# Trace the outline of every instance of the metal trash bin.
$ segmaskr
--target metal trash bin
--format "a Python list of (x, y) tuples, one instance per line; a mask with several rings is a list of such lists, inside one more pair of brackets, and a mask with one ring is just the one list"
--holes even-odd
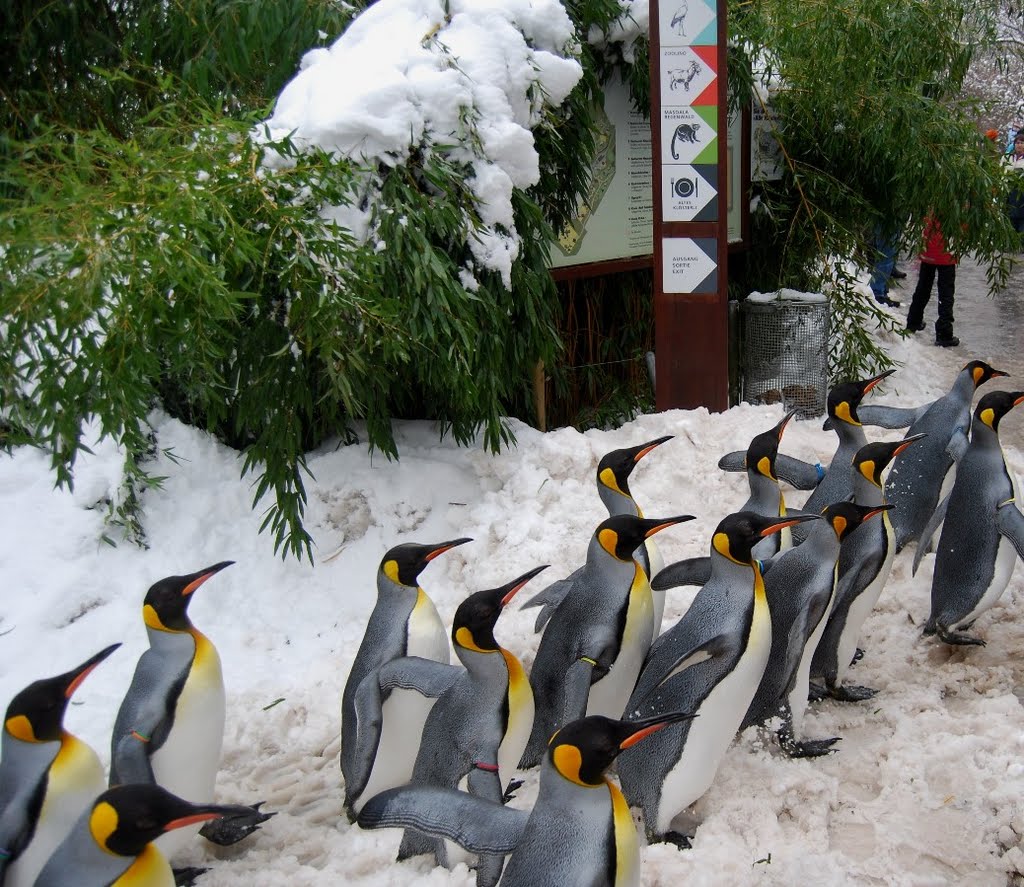
[(760, 404), (782, 403), (787, 410), (796, 409), (801, 418), (812, 418), (825, 413), (828, 387), (828, 352), (830, 317), (828, 299), (822, 294), (783, 289), (774, 293), (753, 293), (740, 304), (740, 329), (741, 399), (750, 403)]

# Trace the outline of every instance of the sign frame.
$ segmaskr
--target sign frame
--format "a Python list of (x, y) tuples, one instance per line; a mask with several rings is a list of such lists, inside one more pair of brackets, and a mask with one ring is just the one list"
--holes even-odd
[[(695, 154), (703, 162), (717, 161), (720, 182), (725, 177), (728, 163), (727, 138), (728, 124), (726, 0), (650, 0), (651, 121), (654, 150), (654, 238), (655, 398), (657, 410), (701, 407), (721, 412), (729, 407), (728, 332), (728, 227), (724, 212), (719, 212), (715, 221), (667, 221), (664, 204), (665, 182), (679, 158), (677, 139), (688, 143), (705, 142)], [(679, 110), (680, 96), (665, 95), (665, 84), (671, 91), (676, 61), (687, 57), (683, 49), (689, 45), (717, 73), (716, 81), (693, 100), (693, 115)], [(705, 270), (710, 260), (716, 267), (713, 292), (709, 292), (708, 277), (693, 270)], [(678, 116), (670, 145), (664, 141), (667, 133)], [(708, 9), (714, 12), (714, 23), (706, 21)], [(715, 101), (715, 116), (711, 118), (709, 101)], [(712, 139), (707, 136), (715, 120)], [(697, 10), (696, 25), (690, 14)]]

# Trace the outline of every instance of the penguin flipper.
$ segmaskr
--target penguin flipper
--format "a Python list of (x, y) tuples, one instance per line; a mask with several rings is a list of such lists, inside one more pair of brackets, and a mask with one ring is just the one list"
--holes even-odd
[(590, 688), (597, 673), (607, 673), (609, 667), (600, 665), (601, 660), (597, 657), (581, 657), (574, 662), (565, 673), (563, 685), (563, 704), (560, 725), (565, 725), (586, 715)]
[(707, 556), (702, 556), (682, 560), (666, 566), (651, 580), (651, 587), (655, 590), (664, 590), (681, 586), (702, 586), (706, 584), (711, 574), (711, 558)]
[(869, 405), (860, 404), (857, 408), (857, 417), (862, 425), (867, 425), (889, 429), (901, 429), (908, 428), (921, 417), (931, 404), (930, 403), (923, 406), (904, 408), (877, 404)]
[(516, 848), (524, 830), (530, 812), (509, 807), (453, 789), (421, 785), (407, 785), (385, 791), (368, 800), (360, 812), (357, 821), (360, 827), (367, 829), (395, 827), (413, 829), (453, 841), (474, 854), (509, 854)]
[(810, 463), (781, 453), (776, 456), (775, 465), (776, 477), (798, 490), (813, 490), (825, 476), (826, 469), (818, 463)]
[(966, 452), (969, 445), (969, 438), (966, 431), (963, 427), (958, 426), (953, 432), (946, 448), (947, 455), (957, 464)]
[(356, 729), (356, 747), (351, 753), (351, 782), (346, 782), (346, 793), (349, 798), (358, 798), (369, 779), (379, 743), (383, 717), (383, 703), (392, 689), (411, 689), (428, 698), (437, 698), (457, 680), (462, 671), (459, 667), (419, 657), (400, 657), (386, 663), (368, 674), (360, 683), (355, 695)]
[(950, 495), (948, 493), (936, 507), (924, 528), (918, 540), (912, 564), (912, 575), (915, 575), (924, 556), (929, 550), (932, 537), (938, 528), (944, 521), (949, 502)]
[(151, 650), (147, 650), (140, 658), (127, 693), (117, 714), (111, 740), (110, 786), (133, 783), (156, 783), (149, 757), (163, 744), (169, 728), (167, 716), (167, 700), (177, 695), (173, 690), (178, 683), (183, 685), (186, 675), (169, 674)]
[(717, 466), (722, 470), (730, 472), (741, 472), (746, 470), (746, 451), (734, 451), (727, 454), (720, 459)]
[(1000, 506), (997, 512), (997, 527), (1000, 533), (1008, 539), (1014, 547), (1019, 557), (1024, 560), (1024, 516), (1012, 499)]
[(535, 633), (541, 632), (556, 609), (568, 595), (573, 585), (582, 568), (579, 568), (570, 576), (552, 583), (521, 605), (520, 610), (535, 607), (541, 607), (536, 620), (534, 629)]

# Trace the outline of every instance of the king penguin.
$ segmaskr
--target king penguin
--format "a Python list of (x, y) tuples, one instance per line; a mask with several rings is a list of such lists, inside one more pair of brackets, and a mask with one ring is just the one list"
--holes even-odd
[[(776, 476), (799, 490), (812, 490), (801, 509), (807, 513), (819, 513), (826, 504), (849, 499), (853, 493), (850, 484), (849, 467), (857, 450), (868, 441), (857, 413), (865, 396), (896, 370), (890, 369), (872, 378), (841, 383), (831, 387), (827, 397), (827, 417), (824, 427), (833, 429), (840, 440), (827, 469), (780, 453), (775, 461)], [(720, 460), (719, 466), (725, 470), (742, 470), (742, 454), (731, 453)]]
[(113, 644), (65, 674), (36, 681), (18, 693), (7, 707), (0, 747), (0, 885), (7, 887), (31, 887), (44, 864), (86, 808), (105, 787), (105, 773), (94, 749), (63, 729), (63, 718), (72, 695), (89, 673), (121, 645)]
[[(448, 664), (450, 655), (447, 633), (433, 602), (419, 585), (419, 575), (433, 560), (451, 549), (473, 540), (460, 538), (437, 544), (404, 543), (389, 549), (380, 563), (377, 575), (377, 599), (347, 679), (343, 693), (341, 763), (346, 792), (345, 805), (351, 818), (357, 811), (359, 801), (394, 783), (389, 761), (404, 761), (405, 772), (409, 773), (416, 747), (408, 748), (408, 735), (418, 737), (434, 699), (425, 699), (421, 694), (396, 687), (390, 694), (380, 719), (371, 724), (358, 722), (355, 701), (361, 682), (387, 662), (402, 657), (413, 656)], [(391, 736), (398, 746), (380, 742), (382, 735)], [(382, 726), (396, 717), (392, 726)]]
[[(820, 698), (826, 695), (840, 701), (857, 701), (869, 698), (877, 691), (863, 686), (843, 685), (842, 681), (857, 651), (857, 642), (864, 622), (875, 606), (888, 579), (895, 554), (894, 532), (887, 511), (882, 511), (879, 520), (863, 524), (848, 535), (841, 545), (835, 600), (823, 633), (814, 651), (811, 667), (811, 697)], [(886, 505), (882, 475), (894, 457), (925, 435), (915, 435), (896, 442), (868, 443), (857, 452), (851, 468), (855, 503), (867, 507)]]
[[(786, 506), (775, 467), (782, 434), (797, 410), (791, 410), (772, 428), (755, 436), (748, 446), (744, 460), (750, 495), (739, 511), (749, 511), (768, 517), (786, 516)], [(652, 589), (663, 594), (666, 589), (686, 585), (702, 586), (709, 580), (711, 572), (711, 556), (701, 556), (682, 560), (667, 566), (652, 580)], [(791, 544), (791, 534), (788, 528), (759, 540), (752, 551), (755, 559), (766, 560)]]
[[(669, 435), (632, 447), (614, 450), (604, 455), (598, 464), (596, 475), (597, 491), (610, 516), (626, 514), (643, 518), (643, 513), (630, 491), (628, 481), (633, 470), (641, 460), (659, 446), (673, 438)], [(523, 604), (521, 609), (541, 606), (535, 625), (535, 631), (540, 632), (573, 585), (577, 573), (553, 583)], [(637, 550), (635, 556), (650, 580), (663, 568), (663, 560), (654, 539), (647, 539)], [(652, 586), (652, 595), (654, 606), (654, 630), (652, 639), (660, 633), (665, 604), (665, 595), (663, 591), (655, 591)]]
[[(111, 739), (110, 786), (134, 783), (156, 783), (182, 798), (199, 803), (213, 800), (225, 725), (225, 691), (219, 654), (211, 641), (191, 623), (187, 610), (196, 589), (234, 562), (226, 560), (190, 574), (166, 577), (150, 587), (143, 602), (143, 618), (150, 645), (140, 658), (126, 694), (117, 713)], [(251, 808), (252, 822), (238, 833), (205, 830), (204, 835), (217, 843), (232, 843), (241, 839), (269, 816)], [(185, 829), (164, 836), (159, 845), (170, 858), (193, 839), (198, 829)]]
[[(471, 594), (456, 610), (451, 634), (455, 652), (464, 668), (453, 666), (454, 680), (439, 696), (425, 723), (411, 776), (411, 783), (467, 789), (473, 794), (501, 803), (528, 740), (534, 717), (533, 696), (526, 673), (518, 658), (495, 641), (494, 630), (501, 612), (525, 584), (546, 568), (545, 564), (500, 587)], [(433, 853), (438, 865), (449, 865), (445, 843), (413, 831), (407, 831), (399, 851), (399, 859), (422, 853)], [(494, 884), (501, 869), (501, 857), (491, 861), (481, 860), (476, 883), (481, 886)], [(406, 675), (405, 685), (416, 685), (415, 675)], [(424, 660), (408, 659), (410, 664)]]
[(155, 784), (133, 784), (113, 787), (96, 797), (46, 863), (35, 882), (36, 887), (173, 887), (175, 879), (169, 863), (153, 842), (172, 831), (225, 817), (247, 818), (253, 812), (249, 806), (194, 804), (178, 797)]
[(1014, 407), (1024, 402), (1024, 392), (995, 391), (981, 397), (974, 414), (969, 445), (960, 462), (952, 490), (937, 510), (921, 539), (918, 554), (922, 555), (931, 534), (941, 521), (942, 529), (936, 551), (931, 590), (931, 611), (924, 634), (936, 634), (947, 644), (984, 645), (981, 639), (964, 633), (980, 615), (997, 602), (1008, 584), (1017, 557), (1024, 558), (1024, 516), (1021, 511), (1017, 480), (1006, 465), (998, 434), (1000, 420)]
[(779, 716), (783, 723), (777, 734), (783, 750), (792, 757), (811, 757), (826, 754), (838, 739), (798, 740), (808, 700), (810, 666), (814, 652), (825, 628), (835, 596), (838, 563), (842, 541), (865, 521), (885, 510), (886, 506), (861, 506), (848, 502), (837, 502), (824, 507), (821, 521), (812, 526), (803, 542), (777, 556), (765, 577), (765, 591), (771, 614), (771, 647), (762, 678), (741, 724), (741, 729)]
[(594, 715), (570, 722), (555, 733), (545, 751), (536, 802), (529, 812), (504, 806), (449, 789), (409, 785), (386, 792), (369, 801), (359, 816), (359, 824), (365, 828), (405, 826), (458, 840), (462, 846), (474, 853), (511, 854), (500, 883), (503, 887), (638, 887), (640, 880), (639, 836), (625, 797), (606, 772), (618, 756), (671, 725), (693, 717), (687, 713), (674, 712), (638, 721), (624, 721)]
[(648, 538), (666, 528), (693, 519), (691, 514), (661, 519), (646, 519), (627, 514), (608, 518), (596, 528), (590, 542), (585, 565), (571, 589), (553, 615), (541, 639), (529, 676), (536, 708), (532, 734), (519, 766), (528, 768), (540, 763), (549, 738), (560, 726), (586, 714), (621, 715), (652, 641), (653, 607), (648, 577), (633, 555), (636, 549)]
[(624, 793), (631, 806), (640, 807), (648, 839), (686, 842), (684, 837), (671, 829), (672, 820), (709, 789), (725, 750), (733, 739), (765, 670), (772, 638), (772, 626), (761, 570), (750, 551), (762, 538), (799, 523), (820, 518), (804, 514), (784, 519), (741, 512), (729, 515), (718, 524), (711, 542), (712, 574), (679, 621), (653, 644), (625, 710), (627, 719), (639, 721), (671, 711), (690, 711), (698, 718), (666, 728), (646, 743), (642, 751), (626, 752), (618, 758), (618, 772)]
[[(951, 488), (957, 463), (967, 449), (973, 396), (978, 387), (990, 379), (1007, 375), (982, 361), (972, 360), (958, 374), (949, 392), (927, 406), (909, 428), (908, 436), (924, 433), (928, 435), (920, 444), (905, 451), (893, 460), (886, 486), (887, 498), (893, 507), (889, 517), (893, 525), (897, 553), (911, 541), (918, 540), (940, 501)], [(895, 408), (875, 407), (870, 411), (865, 411), (865, 420), (884, 427), (896, 427), (888, 420)]]

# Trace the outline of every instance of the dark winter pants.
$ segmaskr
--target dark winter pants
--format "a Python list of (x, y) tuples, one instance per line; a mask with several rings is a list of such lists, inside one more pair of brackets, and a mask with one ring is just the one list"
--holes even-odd
[(953, 336), (955, 284), (956, 265), (937, 265), (921, 261), (920, 272), (907, 317), (907, 328), (920, 327), (923, 321), (923, 313), (930, 299), (937, 270), (938, 274), (938, 318), (935, 326), (936, 340), (947, 340)]

